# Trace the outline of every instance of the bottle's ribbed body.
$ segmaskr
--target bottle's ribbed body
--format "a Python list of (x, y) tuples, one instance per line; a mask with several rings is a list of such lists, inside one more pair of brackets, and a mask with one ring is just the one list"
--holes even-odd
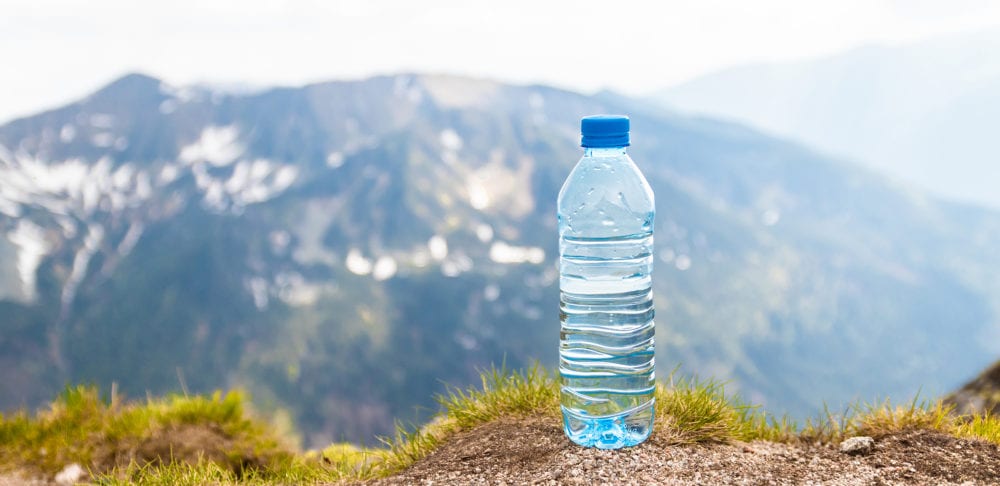
[(650, 279), (652, 234), (610, 239), (592, 240), (562, 239), (560, 375), (562, 379), (562, 403), (565, 430), (570, 439), (582, 445), (606, 448), (616, 448), (638, 444), (647, 438), (651, 430), (654, 394), (654, 322)]
[(559, 200), (561, 313), (560, 372), (562, 388), (561, 401), (566, 435), (575, 443), (586, 446), (611, 449), (635, 445), (645, 440), (652, 431), (655, 383), (654, 336), (654, 314), (651, 286), (653, 243), (653, 199), (647, 183), (622, 148), (600, 157), (604, 152), (588, 153), (574, 170), (561, 191)]

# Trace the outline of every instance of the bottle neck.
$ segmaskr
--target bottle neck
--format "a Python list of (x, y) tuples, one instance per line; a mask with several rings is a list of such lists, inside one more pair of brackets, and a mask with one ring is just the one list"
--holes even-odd
[(594, 147), (585, 147), (584, 157), (618, 157), (626, 155), (626, 147), (602, 147), (598, 148)]

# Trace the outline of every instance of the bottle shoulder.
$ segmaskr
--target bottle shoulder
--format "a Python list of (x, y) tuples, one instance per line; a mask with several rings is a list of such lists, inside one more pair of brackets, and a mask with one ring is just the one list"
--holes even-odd
[(599, 193), (611, 193), (618, 199), (617, 192), (621, 192), (630, 202), (634, 202), (633, 207), (652, 210), (655, 204), (653, 193), (649, 184), (642, 172), (632, 159), (626, 154), (614, 157), (582, 157), (573, 168), (561, 188), (559, 195), (560, 204), (567, 198), (577, 196), (581, 193), (593, 196)]
[(653, 193), (645, 177), (630, 157), (624, 154), (616, 157), (582, 157), (567, 178), (560, 191), (557, 205), (561, 233), (587, 237), (594, 236), (600, 237), (643, 233), (652, 229), (655, 206)]

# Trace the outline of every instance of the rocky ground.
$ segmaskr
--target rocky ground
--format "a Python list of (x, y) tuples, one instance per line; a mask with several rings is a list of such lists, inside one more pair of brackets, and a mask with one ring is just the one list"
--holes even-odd
[(34, 478), (24, 473), (16, 472), (7, 472), (3, 473), (0, 473), (0, 486), (45, 486), (51, 484), (50, 482), (42, 479)]
[[(604, 451), (578, 447), (566, 439), (557, 420), (551, 417), (516, 418), (505, 417), (454, 435), (428, 456), (395, 476), (368, 482), (366, 486), (423, 485), (513, 485), (530, 484), (553, 485), (669, 485), (692, 484), (723, 485), (893, 485), (897, 484), (962, 485), (1000, 485), (1000, 446), (981, 440), (960, 439), (943, 433), (924, 430), (910, 430), (873, 438), (859, 438), (838, 443), (777, 443), (764, 441), (683, 445), (672, 444), (668, 436), (657, 434), (640, 446), (617, 451)], [(57, 484), (68, 485), (88, 478), (79, 466), (71, 464), (53, 478), (37, 479), (28, 474), (9, 470), (0, 474), (0, 486)], [(185, 459), (184, 443), (193, 451), (210, 442), (202, 435), (175, 437), (173, 452)], [(854, 445), (853, 450), (845, 452), (845, 445)], [(226, 463), (220, 457), (210, 457), (217, 462)], [(136, 460), (150, 459), (137, 453)]]
[(551, 419), (509, 419), (499, 420), (459, 434), (432, 454), (396, 476), (371, 482), (375, 485), (488, 484), (492, 485), (537, 484), (569, 485), (578, 484), (669, 485), (684, 484), (781, 485), (790, 484), (859, 485), (926, 484), (945, 485), (1000, 485), (1000, 447), (989, 442), (956, 438), (936, 432), (914, 430), (877, 438), (871, 451), (852, 454), (840, 452), (840, 444), (787, 444), (767, 442), (682, 446), (659, 443), (655, 436), (640, 446), (618, 451), (605, 451), (576, 447), (564, 437), (559, 424)]

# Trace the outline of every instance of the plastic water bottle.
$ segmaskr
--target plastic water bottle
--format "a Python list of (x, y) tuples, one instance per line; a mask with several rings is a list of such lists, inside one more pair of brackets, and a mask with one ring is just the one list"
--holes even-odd
[(649, 184), (626, 152), (629, 141), (629, 119), (624, 116), (601, 115), (583, 118), (581, 123), (584, 154), (563, 185), (558, 197), (558, 216), (560, 240), (561, 341), (560, 352), (561, 403), (565, 433), (573, 442), (582, 446), (612, 449), (636, 445), (648, 438), (653, 428), (655, 383), (654, 368), (654, 315), (651, 286), (653, 245), (654, 197)]

